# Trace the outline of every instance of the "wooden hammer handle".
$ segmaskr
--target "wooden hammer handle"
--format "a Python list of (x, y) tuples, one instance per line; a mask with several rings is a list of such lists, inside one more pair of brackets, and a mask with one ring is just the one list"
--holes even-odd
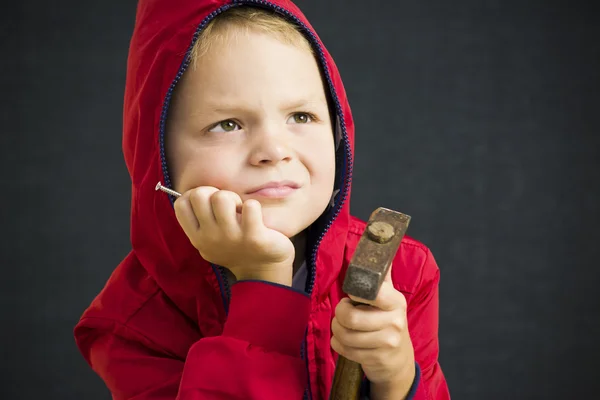
[[(339, 355), (337, 360), (334, 378), (330, 396), (330, 400), (359, 400), (359, 392), (363, 377), (363, 371), (361, 365), (344, 357), (344, 356)], [(362, 303), (351, 300), (352, 305), (358, 305)]]
[(361, 365), (340, 355), (337, 360), (334, 378), (329, 400), (358, 400), (360, 395), (359, 391), (363, 376), (363, 371)]

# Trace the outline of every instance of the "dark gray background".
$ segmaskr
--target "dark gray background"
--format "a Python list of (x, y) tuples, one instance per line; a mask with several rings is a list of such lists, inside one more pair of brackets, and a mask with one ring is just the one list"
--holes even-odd
[[(335, 58), (345, 82), (357, 124), (356, 168), (352, 198), (353, 212), (364, 219), (377, 206), (386, 206), (413, 215), (409, 233), (432, 248), (442, 271), (440, 329), (441, 361), (454, 399), (554, 399), (599, 398), (600, 384), (598, 362), (600, 326), (598, 226), (600, 222), (600, 44), (599, 14), (593, 2), (445, 0), (422, 2), (383, 1), (301, 0), (300, 4)], [(1, 156), (4, 190), (1, 209), (3, 277), (0, 281), (1, 399), (108, 399), (110, 394), (77, 352), (71, 331), (82, 311), (103, 286), (112, 269), (128, 251), (129, 179), (121, 153), (121, 117), (126, 55), (134, 21), (135, 2), (79, 1), (27, 1), (4, 7), (0, 14)]]

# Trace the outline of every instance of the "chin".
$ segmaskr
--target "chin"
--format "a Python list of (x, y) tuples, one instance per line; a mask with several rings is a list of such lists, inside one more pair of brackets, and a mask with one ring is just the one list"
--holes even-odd
[(298, 219), (301, 217), (300, 213), (287, 211), (282, 209), (268, 209), (263, 208), (263, 222), (266, 227), (277, 231), (290, 238), (303, 231), (309, 224), (305, 225), (304, 221)]

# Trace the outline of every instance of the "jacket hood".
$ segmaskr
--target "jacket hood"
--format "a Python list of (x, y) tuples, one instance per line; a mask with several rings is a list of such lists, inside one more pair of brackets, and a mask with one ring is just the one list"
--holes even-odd
[(161, 192), (154, 191), (158, 181), (170, 188), (170, 181), (164, 149), (165, 123), (169, 110), (171, 96), (188, 63), (188, 53), (199, 33), (208, 22), (231, 7), (246, 6), (262, 7), (276, 11), (298, 25), (313, 46), (337, 116), (337, 134), (341, 140), (336, 152), (336, 189), (333, 205), (310, 227), (307, 245), (307, 261), (309, 268), (309, 288), (313, 302), (319, 302), (340, 273), (350, 219), (349, 205), (354, 145), (354, 126), (344, 88), (337, 67), (312, 27), (298, 8), (289, 1), (281, 0), (266, 1), (256, 0), (227, 1), (219, 0), (141, 0), (138, 5), (135, 26), (129, 50), (124, 106), (123, 148), (126, 164), (132, 180), (131, 241), (135, 256), (170, 299), (191, 319), (197, 321), (201, 298), (205, 300), (206, 282), (223, 285), (215, 275), (217, 267), (205, 261), (191, 244), (176, 220), (172, 204), (173, 199)]

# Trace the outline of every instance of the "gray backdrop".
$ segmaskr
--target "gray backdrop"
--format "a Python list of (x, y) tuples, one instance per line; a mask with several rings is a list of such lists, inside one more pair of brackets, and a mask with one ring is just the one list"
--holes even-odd
[[(300, 0), (300, 4), (337, 61), (349, 95), (357, 126), (356, 169), (352, 196), (353, 213), (365, 219), (376, 206), (392, 207), (413, 216), (409, 233), (432, 248), (442, 271), (440, 328), (441, 360), (454, 399), (567, 399), (600, 397), (597, 361), (600, 334), (598, 225), (600, 221), (600, 116), (600, 26), (595, 2), (444, 0), (421, 2), (386, 1)], [(108, 399), (108, 391), (79, 355), (72, 337), (72, 327), (128, 249), (130, 186), (121, 151), (121, 112), (127, 48), (134, 21), (135, 2), (79, 1), (46, 2), (30, 0), (4, 7), (0, 14), (1, 156), (4, 190), (1, 209), (3, 277), (0, 281), (0, 338), (2, 345), (0, 399)]]

